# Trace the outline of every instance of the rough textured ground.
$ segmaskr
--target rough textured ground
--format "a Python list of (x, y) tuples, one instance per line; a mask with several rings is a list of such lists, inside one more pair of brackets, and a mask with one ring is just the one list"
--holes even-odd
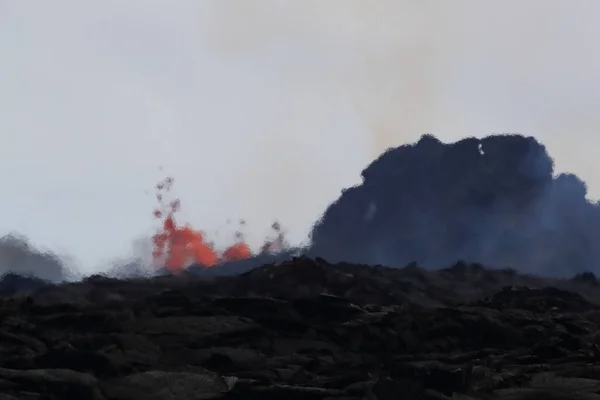
[(600, 399), (600, 347), (596, 346), (600, 322), (600, 290), (593, 275), (584, 275), (571, 280), (553, 281), (465, 264), (438, 271), (428, 271), (412, 266), (403, 269), (337, 264), (303, 258), (264, 267), (233, 277), (168, 276), (128, 281), (94, 277), (79, 283), (40, 287), (41, 283), (9, 275), (0, 283), (0, 323), (0, 400), (76, 399), (121, 400), (267, 399), (368, 399), (372, 400), (463, 399)]

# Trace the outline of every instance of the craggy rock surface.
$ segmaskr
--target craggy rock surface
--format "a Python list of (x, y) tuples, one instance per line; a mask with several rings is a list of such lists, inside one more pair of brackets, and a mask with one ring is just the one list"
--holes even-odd
[(76, 399), (115, 400), (271, 399), (405, 400), (432, 399), (571, 399), (600, 400), (600, 305), (600, 289), (594, 275), (585, 274), (569, 280), (547, 280), (506, 270), (491, 270), (463, 263), (438, 271), (424, 270), (413, 265), (400, 269), (343, 264), (331, 265), (322, 260), (299, 258), (276, 265), (268, 265), (234, 277), (163, 276), (150, 279), (119, 280), (96, 276), (81, 282), (34, 289), (10, 276), (12, 285), (0, 301), (0, 400)]

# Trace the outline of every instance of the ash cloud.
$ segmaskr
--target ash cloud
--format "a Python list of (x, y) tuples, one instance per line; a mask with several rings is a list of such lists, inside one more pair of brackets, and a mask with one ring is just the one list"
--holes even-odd
[(362, 184), (343, 191), (339, 199), (330, 205), (313, 229), (310, 253), (336, 261), (348, 261), (401, 267), (413, 261), (430, 268), (446, 267), (459, 260), (479, 263), (492, 267), (510, 267), (524, 272), (555, 276), (564, 276), (585, 271), (597, 271), (600, 258), (600, 248), (596, 245), (600, 235), (600, 205), (586, 199), (587, 185), (574, 174), (554, 174), (554, 163), (544, 146), (532, 137), (511, 134), (490, 136), (482, 139), (470, 138), (447, 144), (430, 135), (425, 135), (416, 143), (389, 149), (362, 171)]
[(25, 237), (15, 234), (10, 234), (0, 238), (0, 275), (5, 277), (11, 273), (23, 276), (33, 276), (51, 282), (60, 282), (74, 277), (73, 271), (68, 268), (66, 260), (51, 252), (47, 252), (34, 248)]

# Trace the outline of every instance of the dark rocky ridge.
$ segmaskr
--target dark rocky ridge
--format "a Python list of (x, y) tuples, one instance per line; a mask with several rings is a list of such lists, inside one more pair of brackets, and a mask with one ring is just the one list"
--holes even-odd
[(492, 267), (512, 267), (523, 271), (555, 276), (564, 276), (599, 268), (600, 261), (600, 205), (586, 201), (587, 188), (575, 175), (564, 174), (554, 177), (553, 163), (544, 146), (531, 137), (516, 135), (495, 135), (481, 139), (469, 138), (450, 144), (444, 144), (431, 135), (425, 135), (417, 143), (389, 149), (362, 172), (363, 183), (344, 191), (338, 200), (331, 204), (313, 230), (310, 254), (333, 260), (387, 265), (400, 267), (413, 260), (429, 268), (439, 268), (461, 260), (479, 262)]
[[(600, 288), (594, 274), (583, 274), (571, 279), (550, 279), (463, 263), (435, 271), (411, 265), (400, 269), (349, 264), (329, 264), (321, 259), (298, 258), (279, 264), (267, 265), (238, 276), (201, 276), (194, 274), (123, 280), (94, 276), (80, 282), (32, 288), (33, 284), (10, 277), (12, 291), (0, 298), (0, 400), (28, 399), (163, 400), (213, 399), (370, 399), (374, 400), (461, 399), (573, 399), (600, 400)], [(24, 283), (28, 292), (14, 293), (14, 287)]]

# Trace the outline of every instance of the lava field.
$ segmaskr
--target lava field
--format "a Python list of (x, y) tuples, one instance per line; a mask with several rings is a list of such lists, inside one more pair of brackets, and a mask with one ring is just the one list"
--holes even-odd
[(0, 399), (188, 400), (193, 399), (464, 399), (600, 399), (600, 285), (593, 274), (582, 274), (569, 279), (550, 279), (460, 262), (449, 268), (437, 270), (422, 269), (413, 264), (400, 269), (344, 263), (330, 264), (323, 260), (300, 257), (230, 276), (208, 276), (189, 273), (126, 280), (94, 276), (77, 283), (45, 284), (37, 279), (6, 275), (0, 285)]

